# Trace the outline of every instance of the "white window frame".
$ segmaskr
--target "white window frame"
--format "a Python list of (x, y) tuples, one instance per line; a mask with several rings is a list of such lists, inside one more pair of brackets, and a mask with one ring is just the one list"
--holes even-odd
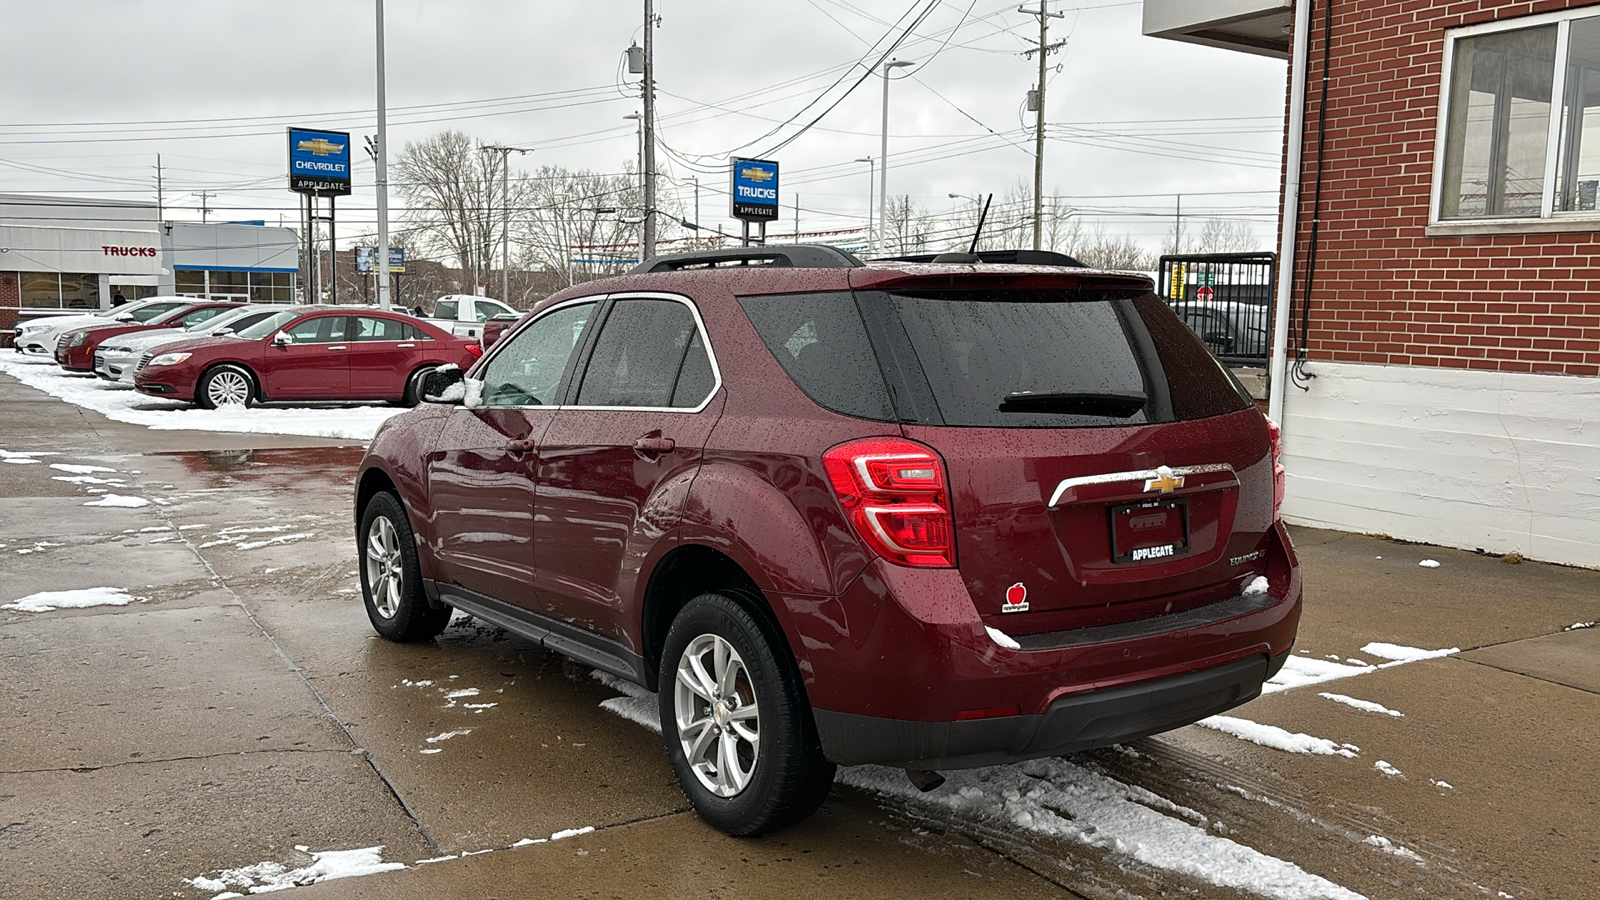
[[(1437, 116), (1429, 222), (1430, 226), (1512, 226), (1572, 220), (1600, 220), (1600, 209), (1555, 212), (1554, 205), (1564, 100), (1566, 91), (1566, 75), (1571, 23), (1578, 19), (1600, 18), (1600, 6), (1589, 6), (1450, 29), (1446, 31)], [(1552, 87), (1550, 122), (1548, 126), (1545, 166), (1539, 217), (1515, 217), (1441, 218), (1441, 211), (1451, 89), (1457, 43), (1461, 39), (1479, 35), (1538, 27), (1556, 23), (1555, 69)]]

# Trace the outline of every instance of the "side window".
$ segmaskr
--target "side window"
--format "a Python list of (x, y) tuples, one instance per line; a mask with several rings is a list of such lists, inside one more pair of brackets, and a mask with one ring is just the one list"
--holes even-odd
[(299, 322), (285, 330), (296, 344), (330, 343), (344, 339), (343, 336), (345, 316), (331, 315), (308, 318)]
[(482, 370), (483, 389), (482, 396), (484, 406), (514, 406), (549, 405), (557, 403), (563, 389), (562, 378), (575, 351), (582, 341), (584, 330), (597, 306), (597, 301), (559, 308), (543, 316), (495, 347), (495, 351)]
[(432, 341), (434, 338), (414, 323), (399, 323), (403, 334), (402, 340), (411, 341)]
[(874, 353), (853, 296), (847, 292), (819, 294), (745, 297), (739, 300), (748, 317), (780, 365), (800, 389), (822, 407), (849, 415), (880, 421), (895, 419), (880, 365)]
[(354, 333), (349, 336), (351, 340), (374, 342), (375, 341), (400, 341), (405, 339), (407, 325), (397, 320), (367, 316), (359, 316), (354, 319)]
[(184, 326), (192, 326), (206, 321), (228, 311), (228, 307), (209, 307), (186, 312), (175, 318), (175, 323)]
[[(711, 386), (709, 361), (691, 310), (682, 302), (656, 299), (625, 299), (614, 304), (596, 341), (575, 401), (578, 406), (618, 407), (693, 408), (703, 402)], [(678, 389), (687, 369), (691, 381), (699, 380), (698, 394), (693, 384), (684, 383), (682, 392)], [(690, 365), (690, 349), (697, 349), (698, 360)]]
[(690, 342), (670, 404), (675, 408), (695, 408), (704, 402), (715, 386), (715, 375), (701, 335), (697, 329)]

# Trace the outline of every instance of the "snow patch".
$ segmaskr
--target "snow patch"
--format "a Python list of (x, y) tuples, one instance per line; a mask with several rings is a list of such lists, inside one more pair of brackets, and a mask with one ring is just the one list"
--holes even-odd
[(21, 465), (38, 464), (42, 461), (27, 456), (13, 455), (0, 460), (8, 464), (16, 464)]
[(450, 700), (477, 696), (480, 694), (480, 690), (476, 688), (465, 688), (444, 693), (445, 699)]
[(141, 497), (121, 495), (113, 493), (108, 493), (102, 497), (85, 503), (84, 506), (95, 507), (140, 508), (151, 504), (148, 499)]
[(54, 470), (65, 472), (72, 475), (91, 475), (97, 473), (115, 473), (115, 468), (87, 465), (52, 463), (49, 467)]
[(1269, 589), (1269, 584), (1268, 579), (1264, 576), (1257, 576), (1244, 589), (1243, 594), (1247, 595), (1262, 594), (1268, 593)]
[(1355, 758), (1359, 750), (1355, 745), (1338, 743), (1333, 741), (1229, 716), (1211, 716), (1194, 724), (1225, 733), (1262, 746), (1287, 752)]
[(1016, 640), (1004, 632), (989, 626), (985, 626), (985, 629), (992, 640), (998, 645), (1004, 648), (1012, 650), (1020, 650), (1021, 646)]
[(1447, 782), (1440, 780), (1434, 780), (1430, 779), (1430, 783), (1436, 787), (1447, 790), (1453, 789), (1453, 785)]
[(52, 476), (52, 480), (68, 483), (90, 485), (104, 485), (123, 486), (125, 482), (119, 479), (108, 479), (90, 475), (67, 475), (65, 476)]
[(1361, 700), (1344, 695), (1324, 692), (1318, 695), (1323, 698), (1364, 711), (1382, 714), (1397, 718), (1404, 717), (1403, 713), (1388, 708), (1375, 702)]
[(1384, 664), (1380, 667), (1386, 668), (1393, 665), (1443, 657), (1459, 653), (1460, 649), (1455, 647), (1442, 649), (1429, 650), (1381, 642), (1371, 642), (1362, 647), (1361, 652), (1370, 655), (1392, 660), (1393, 662)]
[(459, 736), (463, 736), (471, 733), (473, 729), (460, 729), (458, 730), (449, 731), (424, 739), (430, 744), (444, 741)]
[(1405, 777), (1399, 769), (1386, 761), (1380, 759), (1375, 762), (1374, 768), (1387, 778), (1403, 778)]
[(1372, 835), (1364, 839), (1363, 843), (1377, 848), (1385, 853), (1410, 860), (1420, 864), (1424, 862), (1423, 858), (1417, 853), (1382, 836)]
[(244, 867), (223, 870), (214, 877), (199, 876), (184, 881), (198, 889), (208, 891), (226, 891), (237, 888), (253, 894), (282, 890), (298, 886), (407, 868), (403, 863), (382, 861), (382, 845), (351, 850), (334, 850), (310, 853), (313, 861), (310, 865), (292, 869), (280, 863), (270, 861)]
[(101, 587), (86, 589), (35, 593), (19, 599), (0, 608), (26, 612), (43, 612), (57, 609), (84, 608), (99, 606), (123, 606), (140, 599), (119, 588)]
[(1423, 559), (1418, 564), (1419, 566), (1425, 568), (1437, 568), (1441, 567), (1441, 563), (1432, 559)]
[(1595, 621), (1589, 621), (1587, 622), (1578, 622), (1564, 628), (1563, 631), (1570, 631), (1593, 628), (1597, 625)]
[(317, 536), (312, 532), (302, 532), (298, 533), (286, 534), (257, 541), (244, 542), (236, 545), (236, 549), (245, 551), (257, 549), (268, 546), (295, 542)]

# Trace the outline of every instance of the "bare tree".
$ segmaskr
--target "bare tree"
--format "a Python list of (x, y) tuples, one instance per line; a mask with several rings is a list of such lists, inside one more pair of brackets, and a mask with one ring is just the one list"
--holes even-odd
[(901, 256), (940, 251), (948, 240), (949, 226), (926, 209), (914, 206), (908, 194), (890, 198), (881, 218), (880, 253), (886, 256)]
[(639, 225), (635, 220), (641, 203), (638, 179), (633, 173), (605, 174), (586, 170), (574, 171), (547, 165), (524, 177), (526, 207), (518, 213), (513, 223), (513, 240), (517, 246), (517, 257), (524, 268), (552, 272), (561, 286), (621, 273), (631, 266), (637, 254)]
[(514, 179), (508, 204), (502, 196), (498, 157), (482, 152), (482, 145), (459, 131), (445, 131), (418, 142), (408, 142), (395, 161), (396, 186), (407, 207), (405, 217), (412, 227), (413, 243), (425, 252), (457, 260), (463, 271), (461, 290), (470, 292), (475, 283), (490, 283), (490, 264), (499, 243), (502, 205), (514, 210), (524, 205), (524, 180)]
[(1073, 254), (1083, 262), (1095, 268), (1126, 271), (1150, 271), (1155, 269), (1157, 261), (1152, 254), (1126, 234), (1113, 236), (1108, 234), (1104, 223), (1099, 223), (1080, 243)]
[(1205, 223), (1193, 248), (1194, 252), (1205, 253), (1231, 253), (1246, 252), (1260, 249), (1253, 230), (1248, 222), (1236, 219), (1208, 218)]

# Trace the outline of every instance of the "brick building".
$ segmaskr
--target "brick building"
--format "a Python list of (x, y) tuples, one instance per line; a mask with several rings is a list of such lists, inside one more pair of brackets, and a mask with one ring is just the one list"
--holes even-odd
[(1193, 0), (1145, 0), (1146, 34), (1290, 59), (1283, 201), (1294, 214), (1280, 222), (1286, 264), (1278, 295), (1292, 298), (1274, 330), (1273, 408), (1283, 422), (1290, 479), (1285, 516), (1304, 523), (1600, 567), (1600, 140), (1600, 3), (1405, 0)]

